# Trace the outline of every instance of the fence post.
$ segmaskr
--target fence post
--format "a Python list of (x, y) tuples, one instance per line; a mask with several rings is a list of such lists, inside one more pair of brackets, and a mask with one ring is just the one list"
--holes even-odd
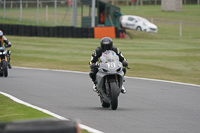
[(182, 22), (180, 20), (180, 30), (179, 35), (182, 36)]
[(28, 8), (28, 1), (26, 1), (26, 8)]
[(112, 5), (114, 5), (114, 0), (112, 0)]
[(10, 8), (12, 9), (13, 7), (12, 2), (11, 0)]
[(55, 8), (55, 24), (56, 26), (57, 14), (57, 0), (55, 0), (54, 6)]
[(39, 22), (39, 0), (37, 0), (37, 25)]
[(22, 19), (22, 0), (20, 0), (20, 23)]
[(138, 9), (138, 6), (139, 0), (136, 0), (136, 9)]
[(186, 5), (186, 0), (184, 0), (184, 5)]
[(40, 8), (42, 8), (42, 1), (40, 1)]
[(4, 0), (4, 14), (3, 19), (5, 19), (5, 11), (6, 5), (6, 1)]
[(143, 3), (143, 0), (140, 0), (140, 4), (142, 7)]
[(200, 0), (198, 0), (197, 2), (198, 6), (200, 4)]
[(46, 21), (48, 21), (48, 5), (46, 5)]
[(132, 10), (134, 7), (134, 2), (132, 0)]
[(126, 4), (128, 7), (129, 3), (129, 0), (126, 0)]

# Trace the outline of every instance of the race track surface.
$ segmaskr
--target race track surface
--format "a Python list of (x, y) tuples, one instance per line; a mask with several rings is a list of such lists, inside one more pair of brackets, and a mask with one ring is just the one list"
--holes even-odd
[(100, 100), (96, 93), (92, 91), (92, 84), (88, 74), (84, 73), (65, 72), (61, 71), (44, 70), (28, 69), (14, 68), (10, 70), (7, 78), (3, 77), (0, 77), (0, 91), (7, 93), (24, 101), (34, 105), (40, 107), (67, 118), (76, 118), (80, 119), (82, 124), (86, 125), (106, 133), (181, 133), (200, 133), (200, 87), (173, 83), (138, 79), (125, 77), (126, 81), (124, 85), (127, 90), (127, 94), (121, 94), (119, 97), (119, 102), (118, 109), (114, 111), (109, 108), (105, 109), (100, 106)]

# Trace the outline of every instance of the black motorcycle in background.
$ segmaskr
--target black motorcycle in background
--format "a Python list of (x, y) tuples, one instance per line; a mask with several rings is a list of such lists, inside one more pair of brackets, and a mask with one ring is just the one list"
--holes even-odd
[(9, 76), (8, 75), (8, 62), (7, 53), (7, 49), (4, 47), (0, 47), (0, 77), (4, 76), (5, 77)]

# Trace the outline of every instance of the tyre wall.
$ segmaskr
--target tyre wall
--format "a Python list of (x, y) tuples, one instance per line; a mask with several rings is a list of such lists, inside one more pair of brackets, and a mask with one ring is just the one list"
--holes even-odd
[[(0, 24), (0, 30), (2, 30), (5, 36), (6, 35), (24, 36), (47, 37), (54, 37), (71, 38), (94, 38), (94, 28), (82, 27), (84, 28), (77, 27), (73, 27), (59, 26), (53, 27), (37, 26), (19, 25), (4, 24)], [(116, 39), (117, 38), (119, 38), (119, 33), (120, 35), (121, 30), (117, 28), (115, 28)]]

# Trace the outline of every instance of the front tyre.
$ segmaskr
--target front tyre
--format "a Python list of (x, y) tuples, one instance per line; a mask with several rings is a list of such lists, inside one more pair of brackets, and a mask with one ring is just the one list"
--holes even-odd
[(116, 83), (117, 82), (110, 82), (110, 90), (111, 104), (111, 108), (112, 110), (116, 110), (118, 106), (118, 96), (117, 91), (118, 87)]
[(4, 77), (7, 77), (8, 75), (8, 71), (7, 62), (4, 60), (2, 63), (3, 73)]

